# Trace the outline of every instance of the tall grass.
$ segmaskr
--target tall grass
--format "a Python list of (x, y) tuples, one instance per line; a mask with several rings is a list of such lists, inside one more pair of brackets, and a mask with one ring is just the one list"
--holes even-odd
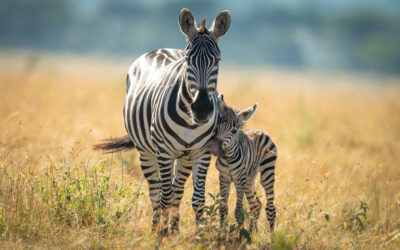
[[(277, 211), (276, 230), (270, 234), (265, 212), (261, 213), (257, 231), (251, 234), (247, 232), (248, 221), (243, 228), (237, 228), (234, 217), (235, 195), (230, 195), (227, 224), (224, 230), (218, 229), (218, 174), (212, 162), (207, 176), (206, 191), (211, 194), (207, 196), (204, 226), (196, 228), (190, 202), (193, 189), (191, 179), (187, 182), (181, 208), (180, 234), (161, 239), (151, 232), (151, 205), (148, 198), (148, 186), (144, 180), (142, 184), (137, 152), (123, 153), (123, 172), (119, 155), (110, 156), (91, 151), (90, 146), (103, 138), (125, 134), (121, 112), (125, 93), (124, 78), (129, 62), (94, 60), (89, 61), (74, 57), (34, 56), (34, 60), (21, 55), (3, 55), (0, 61), (0, 92), (2, 97), (0, 108), (0, 248), (152, 248), (156, 246), (162, 248), (260, 248), (283, 249), (310, 248), (314, 249), (335, 248), (382, 248), (395, 249), (400, 247), (400, 118), (400, 95), (399, 78), (364, 75), (340, 75), (268, 70), (221, 69), (218, 90), (223, 93), (228, 104), (242, 109), (258, 103), (260, 108), (246, 127), (266, 130), (273, 138), (280, 150), (276, 171), (276, 203)], [(265, 199), (261, 186), (257, 184), (257, 190), (265, 207)]]

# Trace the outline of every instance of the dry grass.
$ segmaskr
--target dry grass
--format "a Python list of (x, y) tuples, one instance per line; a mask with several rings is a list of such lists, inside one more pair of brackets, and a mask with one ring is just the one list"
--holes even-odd
[[(130, 62), (95, 60), (65, 56), (31, 56), (2, 53), (0, 61), (0, 248), (83, 248), (152, 248), (157, 244), (162, 248), (210, 248), (221, 247), (214, 234), (205, 235), (202, 241), (194, 243), (195, 231), (194, 215), (190, 205), (190, 197), (192, 192), (191, 179), (187, 184), (181, 210), (181, 234), (161, 240), (151, 234), (151, 213), (145, 181), (137, 200), (136, 195), (141, 176), (136, 152), (123, 153), (125, 168), (122, 187), (119, 155), (114, 155), (110, 173), (110, 156), (91, 151), (91, 146), (101, 138), (125, 134), (121, 112), (125, 90), (125, 73)], [(363, 75), (354, 76), (268, 70), (263, 72), (222, 67), (219, 88), (229, 105), (243, 109), (258, 101), (259, 109), (247, 127), (267, 130), (277, 143), (279, 156), (276, 172), (276, 188), (277, 224), (276, 231), (271, 237), (265, 215), (261, 216), (257, 233), (252, 236), (251, 248), (310, 248), (314, 249), (335, 248), (400, 248), (400, 90), (398, 78), (386, 78)], [(211, 165), (208, 175), (206, 191), (214, 194), (218, 192), (217, 170)], [(233, 224), (234, 195), (230, 197), (229, 223)], [(259, 186), (260, 199), (266, 200)], [(369, 208), (365, 214), (360, 204)], [(228, 244), (222, 247), (229, 248), (235, 246)]]

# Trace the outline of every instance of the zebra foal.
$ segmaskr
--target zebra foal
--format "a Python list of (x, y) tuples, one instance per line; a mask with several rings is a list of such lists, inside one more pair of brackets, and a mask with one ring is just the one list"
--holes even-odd
[(257, 108), (257, 103), (252, 107), (240, 112), (227, 106), (223, 99), (223, 95), (220, 95), (219, 114), (219, 120), (217, 126), (217, 132), (215, 138), (211, 140), (208, 146), (211, 153), (217, 156), (216, 167), (219, 172), (220, 192), (222, 200), (222, 204), (220, 208), (220, 226), (223, 227), (224, 221), (228, 211), (227, 205), (230, 188), (230, 184), (233, 182), (235, 186), (237, 195), (237, 200), (235, 212), (235, 217), (239, 225), (242, 225), (244, 221), (243, 206), (243, 197), (245, 193), (251, 210), (252, 216), (250, 223), (250, 231), (252, 231), (258, 220), (261, 208), (261, 204), (254, 187), (255, 179), (258, 173), (261, 173), (260, 178), (266, 194), (267, 201), (266, 208), (266, 212), (270, 228), (273, 231), (276, 214), (273, 202), (274, 198), (274, 170), (277, 157), (277, 150), (275, 145), (269, 136), (262, 131), (254, 130), (242, 131), (243, 124), (250, 119), (254, 114)]

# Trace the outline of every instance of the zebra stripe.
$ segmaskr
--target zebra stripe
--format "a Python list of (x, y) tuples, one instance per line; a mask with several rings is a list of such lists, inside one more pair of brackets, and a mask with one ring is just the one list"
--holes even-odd
[[(261, 204), (254, 187), (255, 179), (259, 171), (262, 185), (266, 194), (267, 201), (266, 208), (266, 212), (271, 231), (273, 229), (276, 215), (274, 203), (274, 180), (275, 176), (274, 172), (277, 155), (277, 150), (275, 145), (268, 135), (262, 131), (254, 130), (242, 131), (243, 124), (255, 113), (257, 105), (251, 108), (241, 112), (226, 106), (222, 98), (221, 105), (221, 114), (218, 122), (216, 138), (210, 142), (209, 147), (211, 152), (218, 155), (216, 163), (216, 167), (219, 171), (220, 191), (222, 199), (222, 204), (220, 210), (220, 225), (223, 226), (225, 218), (227, 214), (227, 205), (231, 181), (235, 185), (237, 196), (237, 200), (235, 212), (235, 217), (239, 225), (242, 225), (244, 219), (243, 208), (243, 196), (246, 195), (252, 214), (250, 222), (250, 231), (252, 231), (259, 217)], [(222, 151), (216, 150), (215, 145)]]
[[(170, 49), (160, 49), (144, 54), (135, 61), (129, 69), (126, 82), (127, 92), (123, 113), (126, 130), (140, 154), (140, 162), (143, 173), (149, 185), (149, 194), (153, 209), (153, 230), (157, 230), (161, 220), (161, 233), (167, 233), (170, 213), (172, 213), (171, 226), (172, 231), (178, 231), (179, 219), (179, 205), (182, 198), (185, 183), (192, 171), (194, 190), (192, 198), (192, 206), (196, 214), (197, 222), (203, 213), (205, 181), (210, 159), (206, 144), (214, 133), (218, 111), (217, 106), (217, 87), (218, 65), (220, 54), (217, 42), (218, 38), (225, 33), (229, 26), (229, 12), (224, 12), (217, 17), (211, 30), (206, 30), (204, 19), (198, 30), (195, 26), (193, 15), (190, 11), (183, 9), (179, 18), (182, 32), (188, 37), (186, 50)], [(221, 20), (225, 23), (221, 27)]]

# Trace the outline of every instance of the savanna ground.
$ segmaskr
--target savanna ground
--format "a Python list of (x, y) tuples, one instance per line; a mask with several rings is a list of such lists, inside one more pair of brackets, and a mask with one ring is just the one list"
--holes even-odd
[[(328, 248), (359, 249), (400, 248), (400, 78), (360, 74), (354, 75), (283, 71), (269, 69), (256, 71), (244, 70), (238, 67), (221, 67), (218, 88), (229, 105), (242, 109), (258, 103), (260, 108), (246, 127), (266, 130), (274, 139), (278, 147), (278, 162), (276, 168), (275, 202), (277, 209), (276, 231), (270, 235), (264, 211), (265, 197), (259, 184), (258, 190), (264, 205), (257, 232), (251, 235), (251, 243), (247, 244), (248, 236), (239, 241), (233, 213), (235, 196), (231, 190), (228, 222), (232, 232), (218, 233), (214, 226), (218, 225), (217, 212), (210, 212), (205, 226), (197, 233), (190, 201), (193, 188), (191, 178), (187, 183), (181, 209), (180, 235), (160, 239), (151, 233), (151, 211), (146, 182), (141, 185), (141, 172), (138, 165), (138, 154), (134, 151), (122, 153), (123, 173), (119, 154), (105, 155), (91, 150), (91, 146), (103, 138), (125, 135), (122, 116), (125, 88), (125, 74), (130, 62), (103, 58), (91, 59), (61, 55), (16, 54), (1, 52), (0, 64), (0, 248), (149, 248), (153, 247), (187, 249), (247, 247), (281, 249), (290, 248), (321, 249)], [(218, 174), (213, 161), (208, 172), (206, 191), (214, 195), (218, 193)], [(213, 209), (213, 198), (207, 194), (208, 211)], [(200, 233), (200, 240), (193, 240)]]

